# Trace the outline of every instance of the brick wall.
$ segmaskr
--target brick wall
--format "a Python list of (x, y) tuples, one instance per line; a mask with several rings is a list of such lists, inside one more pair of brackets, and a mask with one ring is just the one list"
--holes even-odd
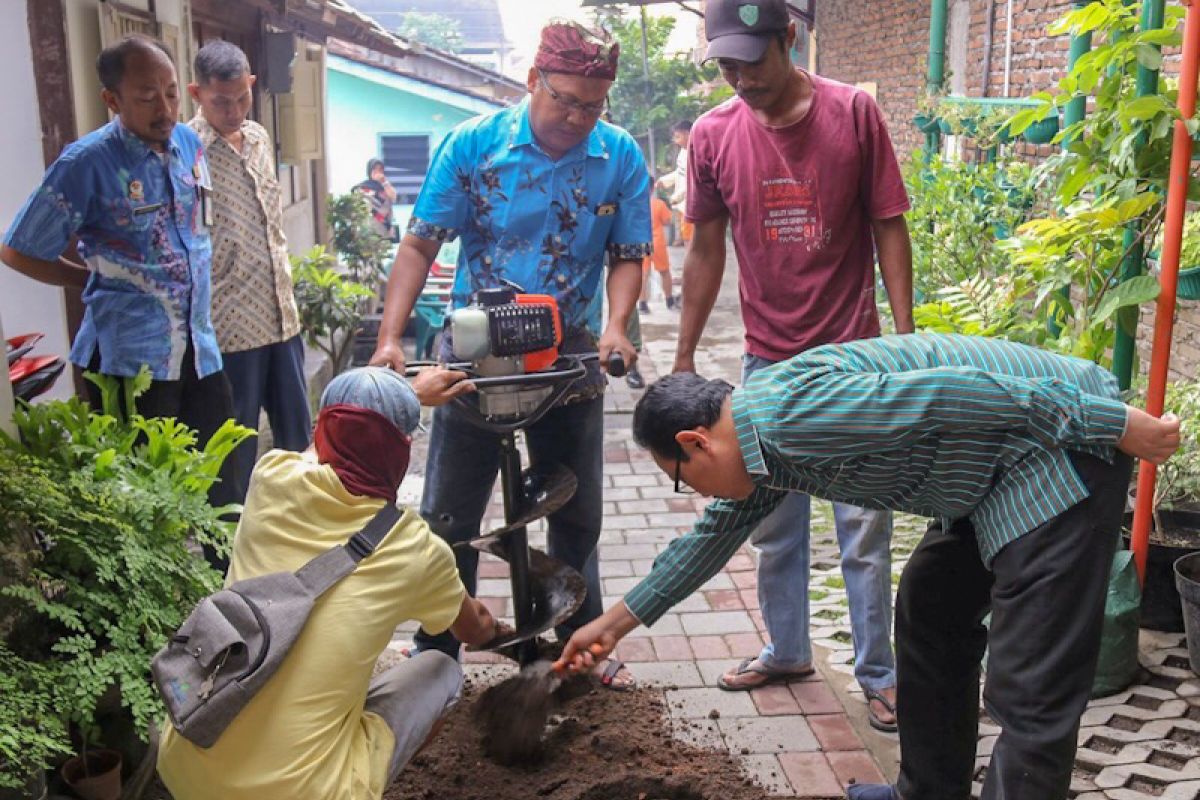
[[(923, 93), (927, 71), (930, 5), (929, 0), (825, 0), (816, 4), (817, 70), (821, 75), (849, 83), (873, 81), (878, 85), (877, 95), (902, 163), (924, 139), (911, 123), (918, 97)], [(1046, 27), (1070, 8), (1070, 0), (1013, 0), (1012, 41), (1008, 96), (1018, 97), (1053, 88), (1066, 69), (1068, 37), (1046, 37)], [(1007, 0), (956, 0), (969, 3), (969, 23), (962, 34), (968, 37), (965, 73), (968, 96), (1004, 96)], [(1172, 371), (1176, 377), (1196, 378), (1200, 373), (1200, 303), (1180, 302), (1173, 342)], [(1153, 306), (1144, 307), (1138, 342), (1143, 373), (1148, 366)], [(985, 77), (985, 46), (989, 16), (993, 22), (990, 67)], [(1020, 144), (1020, 153), (1033, 157), (1047, 155), (1053, 148)], [(1163, 69), (1169, 73), (1178, 71), (1178, 54), (1170, 54)], [(947, 70), (953, 68), (947, 55)]]

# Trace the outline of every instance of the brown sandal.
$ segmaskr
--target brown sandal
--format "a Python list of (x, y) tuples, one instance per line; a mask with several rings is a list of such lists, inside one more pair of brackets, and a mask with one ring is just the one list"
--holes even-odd
[(613, 691), (631, 691), (637, 687), (636, 679), (631, 678), (630, 682), (626, 684), (614, 683), (616, 677), (621, 670), (626, 668), (624, 662), (616, 658), (610, 657), (604, 660), (608, 662), (599, 677), (599, 681), (602, 686)]
[(815, 669), (811, 667), (805, 670), (795, 671), (782, 671), (770, 669), (761, 665), (754, 667), (750, 665), (758, 660), (758, 656), (753, 656), (743, 660), (735, 670), (735, 675), (756, 674), (764, 676), (764, 680), (753, 685), (735, 685), (728, 682), (725, 675), (720, 676), (717, 682), (718, 688), (727, 691), (750, 691), (761, 687), (779, 683), (788, 683), (792, 681), (807, 678), (815, 673)]

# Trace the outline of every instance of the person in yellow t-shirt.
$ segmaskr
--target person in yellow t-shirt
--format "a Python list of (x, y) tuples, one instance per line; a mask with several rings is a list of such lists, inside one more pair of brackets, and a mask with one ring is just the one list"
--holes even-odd
[[(412, 509), (406, 509), (393, 530), (356, 569), (317, 600), (306, 626), (282, 665), (210, 749), (199, 748), (165, 725), (157, 767), (174, 800), (263, 800), (269, 798), (336, 800), (375, 800), (432, 734), (459, 696), (463, 675), (457, 660), (437, 651), (424, 652), (372, 678), (373, 667), (400, 623), (414, 619), (431, 632), (451, 631), (461, 641), (480, 645), (497, 635), (497, 623), (484, 606), (465, 593), (451, 550)], [(359, 531), (385, 502), (395, 502), (396, 490), (407, 469), (412, 432), (419, 420), (418, 394), (433, 405), (472, 388), (443, 369), (419, 379), (416, 393), (401, 376), (384, 368), (363, 368), (338, 375), (324, 392), (312, 447), (304, 453), (272, 450), (255, 467), (234, 544), (227, 584), (271, 572), (292, 571)], [(433, 393), (420, 390), (441, 381)]]

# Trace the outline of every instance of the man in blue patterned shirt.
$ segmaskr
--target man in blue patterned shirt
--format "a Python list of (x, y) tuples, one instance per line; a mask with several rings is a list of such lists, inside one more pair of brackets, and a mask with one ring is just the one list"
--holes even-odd
[(980, 663), (990, 645), (985, 705), (1002, 730), (993, 752), (982, 796), (1057, 800), (1067, 795), (1080, 715), (1088, 699), (1099, 649), (1106, 585), (1129, 485), (1130, 455), (1161, 464), (1179, 445), (1178, 419), (1159, 419), (1121, 403), (1113, 376), (1095, 364), (1004, 341), (961, 336), (913, 334), (822, 346), (756, 373), (741, 389), (681, 372), (653, 384), (635, 408), (634, 435), (666, 473), (706, 495), (724, 498), (710, 505), (691, 533), (672, 542), (645, 579), (600, 618), (571, 637), (560, 665), (589, 666), (591, 645), (605, 653), (638, 624), (650, 625), (719, 570), (761, 520), (795, 490), (869, 508), (897, 510), (934, 518), (903, 573), (898, 593), (896, 631), (901, 772), (897, 787), (858, 785), (849, 796), (866, 800), (970, 798), (978, 724)]
[[(146, 416), (173, 416), (199, 431), (201, 444), (232, 414), (232, 400), (210, 318), (210, 242), (204, 211), (209, 175), (200, 139), (187, 126), (177, 125), (180, 91), (170, 51), (160, 41), (132, 35), (102, 51), (97, 62), (103, 100), (115, 116), (111, 122), (69, 145), (49, 168), (41, 184), (26, 201), (0, 245), (0, 259), (28, 277), (55, 285), (82, 288), (86, 312), (70, 353), (73, 364), (110, 376), (130, 378), (147, 364), (154, 379), (150, 389), (138, 399), (138, 411)], [(62, 256), (74, 238), (87, 267), (81, 267)], [(93, 404), (98, 405), (98, 394), (89, 386)]]
[[(377, 351), (370, 363), (402, 368), (401, 334), (442, 242), (463, 237), (450, 305), (457, 309), (469, 303), (473, 292), (512, 283), (527, 292), (554, 295), (562, 314), (565, 353), (599, 352), (600, 364), (617, 351), (631, 367), (637, 356), (624, 331), (641, 287), (641, 261), (650, 251), (649, 174), (641, 152), (628, 132), (600, 120), (615, 73), (619, 48), (573, 22), (552, 22), (543, 29), (539, 51), (526, 80), (530, 96), (513, 108), (463, 123), (450, 133), (437, 150), (391, 272)], [(559, 631), (560, 638), (598, 616), (602, 609), (596, 550), (602, 522), (603, 400), (605, 377), (593, 361), (588, 375), (575, 384), (561, 402), (525, 433), (532, 462), (562, 463), (576, 473), (579, 487), (570, 502), (548, 519), (549, 553), (584, 574), (588, 595), (582, 608)], [(434, 530), (452, 543), (476, 536), (498, 471), (499, 437), (476, 427), (453, 405), (435, 410), (421, 511)], [(457, 657), (460, 644), (447, 634), (435, 637), (421, 633), (415, 638), (419, 649), (437, 648)], [(470, 593), (475, 591), (477, 550), (456, 549), (463, 579)], [(632, 679), (615, 660), (600, 666), (601, 679), (612, 686), (630, 685)], [(600, 304), (592, 302), (602, 288), (606, 259), (611, 261), (606, 282), (610, 313), (601, 332)], [(441, 357), (452, 352), (447, 333)]]

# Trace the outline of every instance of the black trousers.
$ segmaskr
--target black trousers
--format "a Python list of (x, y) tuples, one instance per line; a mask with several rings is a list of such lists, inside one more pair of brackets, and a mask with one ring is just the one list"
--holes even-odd
[[(222, 354), (224, 371), (232, 390), (232, 407), (238, 423), (258, 432), (261, 410), (267, 410), (274, 448), (296, 451), (304, 451), (311, 444), (312, 426), (304, 370), (304, 350), (301, 336), (297, 335), (289, 340), (248, 350)], [(257, 438), (251, 438), (239, 445), (230, 456), (236, 487), (241, 491), (233, 502), (243, 503), (260, 447)]]
[[(136, 399), (137, 412), (145, 417), (173, 417), (198, 432), (197, 446), (202, 448), (225, 421), (234, 417), (231, 385), (223, 370), (200, 379), (196, 374), (194, 350), (189, 340), (184, 356), (179, 380), (154, 380), (147, 391)], [(215, 507), (242, 502), (246, 487), (240, 486), (233, 458), (229, 457), (222, 466), (218, 480), (209, 491), (209, 501)], [(93, 409), (102, 410), (100, 389), (89, 381), (87, 385), (87, 400)], [(223, 572), (228, 568), (228, 561), (205, 547), (205, 558), (216, 568)], [(100, 357), (98, 350), (92, 357), (88, 371), (99, 372)], [(129, 410), (124, 405), (123, 392), (121, 397), (122, 409), (126, 414)]]
[[(1130, 479), (1131, 461), (1120, 453), (1112, 466), (1088, 455), (1071, 453), (1072, 460), (1091, 496), (1048, 522), (1005, 546), (993, 560), (990, 571), (983, 566), (971, 523), (957, 520), (947, 531), (935, 520), (910, 558), (900, 581), (896, 610), (897, 695), (902, 764), (897, 788), (904, 800), (969, 800), (978, 733), (980, 672), (985, 648), (990, 647), (983, 697), (986, 711), (1001, 729), (984, 782), (982, 800), (1062, 800), (1067, 797), (1081, 714), (1088, 700), (1098, 657), (1107, 584)], [(990, 631), (982, 622), (990, 610)]]

